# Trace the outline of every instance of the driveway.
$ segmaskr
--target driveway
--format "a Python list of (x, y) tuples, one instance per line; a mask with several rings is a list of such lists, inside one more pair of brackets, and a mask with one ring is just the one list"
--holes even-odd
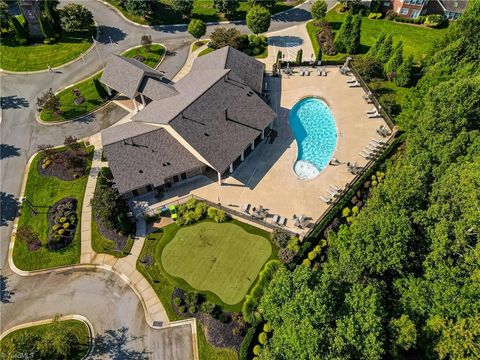
[(2, 317), (0, 325), (0, 332), (17, 325), (37, 320), (52, 318), (56, 314), (78, 314), (87, 317), (93, 324), (95, 335), (95, 351), (92, 359), (131, 359), (188, 360), (193, 359), (191, 329), (189, 325), (160, 329), (153, 329), (148, 326), (145, 320), (143, 308), (137, 297), (130, 287), (114, 274), (104, 271), (74, 271), (58, 274), (41, 275), (30, 277), (20, 277), (14, 274), (7, 275), (2, 282)]

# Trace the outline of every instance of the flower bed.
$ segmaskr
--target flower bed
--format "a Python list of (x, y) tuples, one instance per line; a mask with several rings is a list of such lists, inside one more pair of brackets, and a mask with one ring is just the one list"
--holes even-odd
[(78, 200), (70, 197), (62, 199), (53, 205), (48, 211), (48, 217), (49, 229), (48, 233), (47, 246), (49, 250), (60, 250), (68, 246), (73, 240), (76, 232), (78, 221), (76, 212)]

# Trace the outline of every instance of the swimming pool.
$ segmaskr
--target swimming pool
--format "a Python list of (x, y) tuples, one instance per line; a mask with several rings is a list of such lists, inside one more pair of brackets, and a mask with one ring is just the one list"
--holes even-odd
[(298, 148), (297, 160), (294, 166), (294, 171), (300, 179), (311, 179), (317, 176), (328, 164), (332, 156), (336, 146), (337, 138), (337, 133), (335, 121), (331, 112), (327, 105), (321, 99), (310, 97), (301, 100), (294, 105), (290, 112), (289, 119), (289, 123), (294, 136), (297, 142)]

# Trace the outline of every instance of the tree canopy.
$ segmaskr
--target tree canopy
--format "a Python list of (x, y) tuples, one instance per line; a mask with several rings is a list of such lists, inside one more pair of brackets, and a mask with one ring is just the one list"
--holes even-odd
[(64, 8), (60, 10), (61, 23), (64, 30), (69, 31), (79, 30), (81, 31), (90, 29), (94, 25), (93, 14), (88, 9), (83, 6), (79, 4), (71, 3), (73, 4), (67, 4)]
[(253, 33), (257, 35), (260, 33), (266, 32), (270, 26), (271, 19), (271, 15), (269, 11), (265, 8), (260, 6), (253, 6), (248, 12), (246, 18), (246, 23), (248, 27)]
[(197, 19), (192, 19), (188, 25), (188, 31), (191, 35), (197, 39), (200, 39), (206, 32), (206, 27), (205, 23), (201, 20)]
[(327, 10), (327, 5), (325, 1), (323, 0), (316, 0), (312, 5), (311, 10), (312, 18), (317, 19), (317, 20), (322, 18), (325, 17)]

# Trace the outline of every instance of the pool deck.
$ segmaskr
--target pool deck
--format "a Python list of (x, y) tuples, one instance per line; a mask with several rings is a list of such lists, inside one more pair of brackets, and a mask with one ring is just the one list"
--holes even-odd
[[(190, 193), (214, 202), (220, 201), (222, 205), (240, 212), (244, 204), (248, 203), (256, 207), (262, 205), (272, 215), (277, 214), (287, 219), (286, 227), (292, 231), (303, 234), (309, 229), (302, 230), (294, 226), (293, 215), (306, 215), (313, 223), (324, 213), (328, 206), (319, 199), (320, 195), (331, 197), (326, 191), (330, 184), (342, 188), (355, 177), (347, 171), (346, 162), (357, 162), (359, 166), (364, 166), (368, 161), (358, 154), (373, 138), (380, 139), (376, 132), (377, 127), (386, 124), (382, 118), (371, 119), (367, 117), (366, 111), (372, 109), (373, 105), (367, 104), (363, 97), (365, 93), (361, 87), (350, 88), (346, 82), (351, 77), (341, 75), (337, 67), (327, 67), (327, 77), (319, 77), (313, 72), (307, 77), (296, 74), (290, 77), (268, 78), (273, 107), (277, 110), (278, 117), (274, 124), (274, 129), (278, 133), (271, 144), (268, 140), (259, 145), (231, 175), (223, 180), (222, 187), (214, 181), (202, 176), (187, 181), (172, 188), (166, 195), (165, 201), (173, 201)], [(325, 101), (332, 111), (337, 127), (337, 145), (333, 156), (343, 164), (335, 166), (328, 166), (313, 180), (299, 180), (293, 170), (297, 157), (297, 144), (291, 132), (288, 120), (289, 111), (298, 100), (310, 96), (318, 97)], [(271, 222), (271, 216), (265, 220)]]

